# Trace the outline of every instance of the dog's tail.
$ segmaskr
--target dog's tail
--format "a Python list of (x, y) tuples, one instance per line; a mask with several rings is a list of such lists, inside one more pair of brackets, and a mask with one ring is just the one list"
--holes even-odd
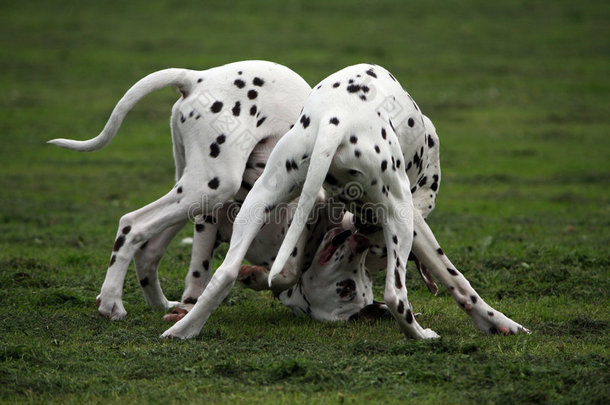
[(122, 122), (129, 111), (145, 96), (154, 91), (165, 87), (172, 86), (177, 87), (185, 98), (191, 91), (193, 84), (192, 80), (189, 80), (188, 74), (189, 70), (175, 68), (171, 68), (155, 72), (143, 78), (130, 88), (116, 105), (102, 132), (94, 138), (84, 141), (79, 141), (67, 139), (54, 139), (47, 142), (71, 150), (87, 152), (98, 150), (109, 144), (116, 134)]
[(343, 130), (332, 122), (337, 118), (329, 120), (328, 116), (320, 121), (317, 135), (312, 152), (311, 159), (297, 207), (288, 230), (269, 274), (269, 285), (281, 284), (281, 272), (294, 249), (305, 227), (319, 191), (323, 185), (333, 158), (343, 138)]

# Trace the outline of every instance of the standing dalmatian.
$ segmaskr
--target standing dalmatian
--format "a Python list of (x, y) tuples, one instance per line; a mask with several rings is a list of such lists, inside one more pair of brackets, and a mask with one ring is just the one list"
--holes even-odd
[(236, 220), (228, 254), (191, 311), (161, 336), (168, 338), (190, 338), (197, 335), (211, 314), (229, 292), (238, 276), (242, 259), (268, 213), (279, 204), (300, 196), (297, 210), (269, 275), (269, 284), (276, 289), (287, 289), (297, 282), (299, 277), (284, 271), (284, 266), (305, 226), (319, 189), (323, 186), (333, 194), (351, 196), (348, 188), (356, 186), (360, 189), (355, 198), (349, 198), (350, 208), (359, 222), (380, 227), (387, 255), (384, 300), (405, 336), (420, 339), (437, 338), (436, 332), (421, 327), (416, 320), (405, 287), (405, 267), (411, 251), (426, 269), (447, 288), (460, 307), (469, 315), (479, 329), (485, 332), (509, 334), (527, 332), (525, 328), (489, 306), (476, 292), (443, 252), (423, 217), (433, 208), (440, 179), (440, 168), (437, 156), (427, 154), (425, 149), (439, 146), (432, 123), (424, 117), (413, 100), (390, 73), (379, 66), (362, 64), (346, 68), (326, 78), (312, 91), (295, 126), (280, 140), (269, 158), (266, 168), (247, 197)]
[(122, 300), (124, 278), (130, 261), (134, 259), (138, 278), (148, 304), (157, 309), (168, 309), (180, 303), (168, 301), (161, 289), (157, 272), (158, 265), (168, 244), (189, 219), (195, 218), (193, 253), (182, 303), (193, 303), (205, 288), (210, 278), (212, 254), (218, 228), (217, 210), (232, 197), (242, 200), (262, 171), (271, 150), (279, 138), (290, 129), (311, 89), (299, 75), (284, 66), (264, 61), (244, 61), (202, 71), (182, 69), (167, 69), (152, 73), (135, 84), (116, 105), (103, 131), (95, 138), (85, 141), (57, 139), (48, 142), (62, 147), (79, 151), (94, 151), (103, 148), (113, 139), (127, 113), (145, 96), (155, 90), (169, 86), (177, 86), (182, 96), (173, 106), (170, 122), (176, 171), (176, 186), (160, 199), (121, 218), (104, 283), (97, 301), (99, 313), (111, 319), (123, 319), (126, 315)]

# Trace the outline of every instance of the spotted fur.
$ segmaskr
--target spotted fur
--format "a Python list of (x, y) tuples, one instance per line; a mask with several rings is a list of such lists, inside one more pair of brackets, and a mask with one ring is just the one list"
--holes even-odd
[[(439, 337), (433, 330), (421, 328), (414, 316), (404, 283), (405, 266), (411, 251), (432, 275), (439, 280), (474, 321), (477, 327), (484, 331), (497, 330), (508, 334), (527, 330), (487, 305), (445, 255), (437, 252), (439, 245), (424, 219), (433, 208), (440, 180), (439, 144), (434, 127), (410, 96), (389, 72), (379, 66), (362, 64), (346, 68), (330, 76), (315, 87), (305, 104), (296, 125), (282, 138), (270, 156), (263, 174), (246, 199), (237, 218), (229, 250), (223, 263), (189, 315), (164, 333), (163, 337), (189, 338), (197, 335), (212, 312), (228, 293), (239, 272), (239, 265), (258, 229), (248, 225), (248, 219), (262, 217), (266, 206), (275, 206), (296, 197), (294, 190), (302, 189), (297, 209), (268, 277), (271, 287), (289, 289), (300, 279), (298, 274), (287, 275), (284, 266), (301, 235), (321, 186), (348, 205), (348, 209), (363, 222), (367, 205), (377, 207), (377, 222), (382, 241), (375, 243), (384, 247), (385, 252), (397, 252), (386, 256), (386, 281), (384, 300), (405, 336), (422, 339)], [(298, 164), (298, 170), (288, 170), (286, 163), (303, 155), (312, 157)], [(355, 172), (361, 192), (355, 198), (348, 193), (348, 186), (353, 185)], [(357, 142), (353, 142), (352, 134), (357, 136)], [(478, 297), (473, 303), (470, 296)], [(356, 145), (360, 153), (353, 152)]]

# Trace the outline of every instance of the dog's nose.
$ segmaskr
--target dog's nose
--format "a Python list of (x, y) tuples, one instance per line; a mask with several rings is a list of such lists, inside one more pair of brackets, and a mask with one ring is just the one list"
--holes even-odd
[(348, 229), (340, 233), (332, 238), (332, 245), (336, 247), (340, 246), (351, 236), (352, 232), (352, 231)]

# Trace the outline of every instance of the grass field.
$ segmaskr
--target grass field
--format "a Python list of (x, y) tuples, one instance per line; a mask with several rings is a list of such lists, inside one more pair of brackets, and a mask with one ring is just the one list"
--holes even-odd
[[(501, 1), (468, 0), (436, 2), (378, 1), (223, 1), (219, 2), (87, 1), (0, 1), (0, 401), (48, 403), (240, 403), (572, 403), (605, 404), (610, 403), (610, 248), (610, 8), (605, 1)], [(170, 343), (157, 338), (167, 327), (160, 313), (147, 309), (132, 269), (127, 278), (124, 300), (129, 317), (113, 323), (97, 315), (95, 304), (120, 216), (158, 198), (173, 186), (173, 167), (168, 121), (176, 90), (166, 89), (149, 96), (132, 111), (112, 144), (97, 154), (80, 154), (45, 145), (47, 139), (61, 137), (86, 139), (98, 134), (122, 93), (145, 74), (166, 67), (206, 68), (244, 59), (270, 59), (295, 69), (312, 85), (343, 66), (365, 61), (379, 64), (391, 70), (436, 125), (440, 136), (443, 179), (437, 207), (428, 220), (447, 254), (489, 303), (532, 330), (532, 335), (506, 337), (481, 335), (444, 291), (432, 298), (409, 268), (408, 290), (415, 310), (423, 312), (419, 322), (437, 331), (443, 338), (430, 342), (405, 341), (394, 322), (335, 324), (294, 317), (268, 294), (235, 288), (195, 340)], [(174, 242), (161, 264), (161, 279), (168, 297), (178, 299), (191, 249)], [(190, 235), (186, 228), (177, 239)]]

